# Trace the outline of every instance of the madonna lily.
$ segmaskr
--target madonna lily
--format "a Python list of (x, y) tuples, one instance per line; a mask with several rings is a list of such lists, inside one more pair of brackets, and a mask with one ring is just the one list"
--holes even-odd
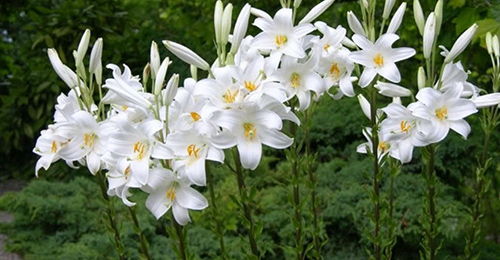
[(215, 79), (206, 78), (197, 83), (193, 95), (206, 98), (214, 105), (219, 108), (224, 109), (235, 107), (243, 100), (244, 94), (240, 90), (240, 86), (232, 79), (238, 77), (238, 71), (236, 67), (232, 66), (227, 66), (225, 67), (212, 69)]
[[(461, 64), (461, 61), (456, 63), (449, 63), (445, 65), (441, 79), (441, 86), (439, 90), (442, 92), (444, 92), (450, 88), (454, 88), (458, 84), (463, 85), (463, 90), (460, 96), (463, 97), (476, 97), (479, 93), (479, 88), (471, 83), (467, 82), (468, 75)], [(436, 84), (434, 88), (438, 88), (440, 84)]]
[[(377, 151), (378, 153), (378, 161), (381, 162), (385, 155), (389, 154), (390, 156), (398, 159), (399, 157), (398, 153), (397, 148), (398, 143), (387, 140), (384, 138), (383, 133), (379, 132), (378, 136), (379, 138), (379, 142)], [(372, 153), (373, 145), (371, 134), (372, 129), (368, 127), (363, 130), (363, 135), (366, 139), (368, 141), (357, 146), (357, 152), (365, 154), (369, 152)]]
[(324, 83), (327, 91), (333, 86), (339, 86), (340, 91), (340, 95), (333, 95), (334, 98), (340, 97), (344, 95), (351, 97), (355, 95), (351, 79), (351, 75), (354, 68), (354, 64), (349, 58), (350, 51), (345, 48), (341, 47), (340, 49), (334, 50), (330, 49), (328, 54), (320, 58), (319, 66), (318, 71), (323, 77)]
[(359, 81), (359, 85), (362, 87), (368, 86), (377, 74), (378, 74), (390, 81), (396, 83), (400, 82), (401, 78), (400, 72), (394, 62), (396, 62), (410, 58), (416, 53), (414, 49), (405, 47), (392, 49), (392, 44), (399, 39), (399, 36), (395, 34), (383, 34), (374, 44), (362, 35), (355, 34), (353, 37), (353, 41), (363, 50), (360, 51), (352, 52), (349, 57), (356, 63), (363, 65), (365, 67)]
[(109, 184), (108, 189), (108, 195), (113, 196), (115, 195), (122, 199), (124, 204), (130, 207), (135, 205), (137, 203), (130, 202), (127, 198), (131, 195), (128, 188), (139, 188), (143, 186), (136, 177), (136, 175), (132, 174), (130, 166), (130, 162), (124, 157), (117, 158), (109, 154), (103, 156), (103, 160), (108, 166), (109, 170), (106, 176)]
[(146, 201), (146, 206), (158, 220), (161, 217), (171, 208), (172, 208), (174, 219), (181, 225), (186, 225), (190, 220), (188, 209), (195, 210), (203, 210), (208, 206), (208, 202), (202, 194), (190, 187), (189, 180), (177, 177), (172, 171), (162, 168), (155, 168), (151, 170), (150, 178), (148, 182), (148, 186), (145, 190), (150, 194)]
[(463, 88), (460, 84), (454, 88), (450, 88), (444, 93), (441, 92), (432, 88), (425, 88), (420, 90), (416, 96), (418, 102), (410, 105), (409, 108), (414, 116), (422, 119), (429, 120), (429, 124), (422, 125), (422, 132), (426, 137), (426, 141), (431, 142), (439, 142), (447, 136), (450, 128), (466, 138), (470, 132), (471, 129), (469, 125), (463, 118), (468, 116), (477, 112), (476, 105), (471, 100), (460, 98)]
[(41, 168), (43, 168), (47, 171), (51, 164), (51, 163), (55, 162), (60, 159), (58, 152), (65, 144), (67, 140), (57, 135), (57, 125), (49, 125), (47, 130), (41, 130), (41, 136), (37, 139), (35, 147), (33, 150), (34, 153), (41, 156), (36, 164), (35, 170), (35, 174), (38, 178), (38, 173)]
[(285, 149), (293, 143), (293, 140), (279, 131), (282, 127), (282, 122), (280, 117), (275, 113), (269, 110), (263, 110), (255, 105), (250, 105), (241, 110), (234, 109), (222, 111), (218, 114), (214, 116), (214, 122), (225, 130), (219, 135), (212, 138), (214, 146), (221, 149), (226, 149), (237, 145), (240, 157), (241, 163), (244, 168), (254, 170), (259, 164), (262, 154), (262, 143), (276, 149)]

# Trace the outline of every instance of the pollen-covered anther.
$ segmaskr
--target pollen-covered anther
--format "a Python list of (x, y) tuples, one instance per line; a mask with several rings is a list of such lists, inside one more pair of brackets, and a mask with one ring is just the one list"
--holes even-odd
[(249, 81), (244, 81), (244, 84), (245, 88), (251, 92), (255, 90), (256, 89), (256, 85), (253, 82)]
[(197, 148), (195, 144), (190, 144), (187, 149), (188, 155), (190, 156), (195, 155), (193, 156), (198, 157), (198, 153), (200, 150), (200, 148)]
[(195, 112), (191, 112), (190, 114), (194, 122), (196, 122), (201, 119), (201, 116), (197, 113)]
[(323, 47), (324, 50), (328, 52), (328, 50), (331, 46), (329, 44), (325, 44)]
[(175, 200), (176, 196), (175, 186), (172, 186), (171, 188), (166, 191), (166, 196), (168, 200), (169, 203), (173, 202)]
[(255, 138), (257, 130), (254, 125), (255, 124), (249, 123), (244, 123), (243, 128), (244, 126), (244, 133), (246, 138), (250, 140), (253, 140)]
[(329, 71), (332, 78), (337, 79), (339, 78), (340, 74), (340, 70), (337, 63), (333, 63), (331, 66)]
[(373, 60), (377, 66), (378, 67), (382, 67), (384, 64), (384, 60), (383, 56), (379, 53), (377, 53)]
[(286, 36), (280, 34), (275, 37), (275, 43), (278, 48), (279, 48), (287, 43), (288, 40)]
[(291, 77), (291, 83), (292, 87), (296, 88), (300, 86), (300, 77), (297, 73), (293, 73)]
[(235, 101), (237, 94), (238, 96), (239, 90), (234, 91), (236, 92), (230, 92), (232, 91), (228, 89), (223, 96), (222, 96), (225, 102), (228, 103), (232, 103)]
[(436, 116), (440, 121), (444, 121), (442, 120), (447, 119), (448, 115), (448, 111), (446, 107), (447, 106), (444, 106), (435, 110)]
[(51, 147), (51, 151), (52, 153), (56, 153), (57, 151), (57, 146), (56, 141), (53, 141)]
[(385, 153), (389, 148), (389, 144), (383, 141), (381, 141), (378, 146), (378, 149)]
[(92, 147), (94, 143), (95, 137), (96, 137), (95, 134), (91, 133), (93, 134), (85, 133), (84, 136), (84, 145), (90, 147)]
[(409, 122), (405, 120), (402, 120), (400, 123), (400, 128), (402, 132), (408, 133), (412, 126), (412, 125), (407, 123)]
[(130, 166), (129, 166), (125, 169), (124, 173), (125, 179), (128, 180), (130, 176), (130, 172), (131, 172)]
[(141, 160), (144, 156), (146, 146), (147, 145), (141, 142), (135, 142), (133, 150), (134, 154), (137, 154), (136, 157), (139, 160)]

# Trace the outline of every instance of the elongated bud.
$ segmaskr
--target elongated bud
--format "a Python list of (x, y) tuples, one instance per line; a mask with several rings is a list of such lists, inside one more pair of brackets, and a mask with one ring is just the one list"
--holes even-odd
[(362, 3), (365, 9), (368, 9), (369, 8), (369, 4), (368, 0), (362, 0)]
[(346, 37), (345, 36), (342, 40), (341, 44), (342, 42), (342, 46), (343, 45), (350, 48), (355, 49), (357, 47), (355, 43), (348, 38)]
[(156, 42), (152, 41), (151, 45), (150, 54), (150, 64), (151, 74), (153, 78), (156, 77), (157, 74), (160, 66), (160, 56)]
[(366, 117), (371, 120), (371, 113), (370, 104), (366, 98), (361, 94), (360, 93), (357, 97), (362, 110)]
[(435, 27), (436, 35), (439, 35), (442, 23), (443, 15), (443, 0), (439, 0), (436, 4), (434, 12), (435, 14), (436, 23)]
[(407, 2), (403, 2), (395, 13), (388, 27), (387, 32), (388, 33), (395, 33), (399, 28), (403, 19), (407, 4), (405, 3)]
[(379, 81), (373, 86), (378, 89), (380, 94), (389, 97), (401, 97), (408, 96), (412, 95), (410, 90), (395, 84), (385, 82), (381, 82)]
[(188, 48), (180, 44), (170, 41), (164, 40), (163, 43), (168, 50), (170, 51), (180, 59), (187, 63), (195, 66), (201, 69), (206, 71), (210, 70), (210, 66), (207, 62), (194, 52)]
[(247, 3), (242, 9), (239, 14), (235, 25), (233, 35), (230, 52), (234, 54), (236, 53), (242, 41), (246, 34), (248, 26), (251, 6)]
[(225, 8), (223, 13), (221, 29), (221, 44), (225, 45), (228, 41), (228, 37), (231, 30), (232, 22), (232, 12), (233, 8), (232, 4), (228, 4)]
[(492, 39), (492, 45), (495, 56), (498, 57), (500, 56), (500, 47), (499, 40), (497, 35), (495, 35)]
[(310, 23), (313, 21), (323, 13), (333, 4), (335, 0), (324, 0), (311, 9), (306, 15), (299, 23), (299, 24)]
[(388, 19), (393, 7), (395, 3), (395, 0), (386, 0), (385, 3), (384, 7), (383, 16), (382, 16), (384, 20)]
[(191, 65), (190, 68), (191, 77), (196, 81), (197, 81), (198, 72), (198, 68), (195, 66)]
[(222, 24), (223, 8), (223, 4), (221, 0), (218, 0), (216, 3), (214, 13), (214, 25), (216, 41), (217, 43), (221, 43), (221, 36)]
[(492, 38), (492, 34), (489, 32), (488, 32), (485, 39), (488, 52), (490, 55), (493, 54)]
[(263, 11), (259, 9), (252, 7), (250, 10), (252, 15), (256, 16), (257, 17), (263, 18), (267, 20), (273, 20), (273, 19), (270, 15)]
[(424, 32), (425, 19), (424, 16), (422, 8), (420, 4), (419, 0), (414, 0), (413, 6), (414, 14), (415, 21), (421, 35), (423, 36)]
[(348, 24), (351, 29), (354, 33), (362, 35), (366, 37), (365, 33), (362, 26), (360, 22), (353, 12), (352, 11), (348, 11), (347, 16)]
[(164, 105), (169, 105), (173, 100), (177, 92), (179, 83), (179, 75), (177, 74), (173, 74), (169, 81), (167, 82), (166, 89), (166, 93), (163, 98)]
[(161, 65), (158, 70), (155, 80), (154, 95), (158, 95), (162, 92), (161, 91), (164, 81), (168, 67), (170, 63), (170, 61), (168, 57), (164, 59)]
[[(103, 42), (102, 38), (98, 38), (94, 44), (94, 45), (91, 52), (89, 67), (89, 72), (91, 73), (95, 73), (99, 63), (100, 65), (101, 63), (102, 52), (103, 46)], [(102, 67), (101, 65), (101, 69), (102, 71)]]
[(458, 55), (462, 53), (464, 49), (468, 46), (478, 27), (477, 23), (472, 25), (472, 26), (463, 33), (462, 33), (453, 46), (446, 57), (444, 63), (448, 63), (454, 60)]
[(76, 65), (79, 66), (82, 64), (83, 60), (88, 49), (89, 44), (90, 40), (91, 33), (89, 29), (86, 29), (82, 37), (78, 46), (76, 57), (75, 56)]
[(99, 63), (96, 68), (95, 73), (96, 82), (100, 87), (102, 84), (102, 63)]
[(426, 78), (425, 71), (423, 67), (419, 67), (418, 71), (417, 82), (418, 88), (419, 90), (425, 88), (426, 86)]
[(77, 83), (76, 79), (77, 77), (75, 73), (65, 65), (63, 64), (58, 55), (55, 49), (51, 48), (50, 47), (47, 51), (49, 58), (54, 70), (59, 77), (71, 88), (76, 87)]
[(435, 15), (432, 11), (432, 13), (430, 13), (427, 19), (425, 26), (423, 38), (423, 50), (424, 58), (428, 60), (431, 56), (431, 54), (434, 42), (435, 36), (435, 26), (436, 22)]
[(482, 108), (499, 105), (500, 103), (500, 93), (490, 93), (492, 94), (488, 94), (480, 96), (479, 96), (472, 100), (476, 105), (477, 108)]
[(296, 9), (301, 5), (302, 1), (303, 0), (294, 0), (293, 7)]
[(146, 87), (151, 73), (150, 63), (147, 63), (143, 70), (143, 74), (142, 81), (144, 87)]

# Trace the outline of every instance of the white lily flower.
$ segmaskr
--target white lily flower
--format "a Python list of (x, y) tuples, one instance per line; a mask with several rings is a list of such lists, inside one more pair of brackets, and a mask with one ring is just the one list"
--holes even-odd
[(57, 97), (57, 104), (55, 105), (54, 122), (58, 123), (63, 122), (67, 122), (65, 121), (71, 120), (71, 116), (76, 112), (81, 110), (78, 103), (78, 98), (76, 92), (72, 89), (68, 94), (67, 96), (62, 93)]
[(300, 43), (300, 39), (316, 29), (310, 24), (301, 24), (294, 27), (292, 21), (292, 10), (285, 8), (279, 10), (272, 21), (265, 18), (258, 18), (254, 21), (254, 25), (263, 31), (257, 35), (252, 42), (252, 46), (257, 49), (263, 51), (271, 51), (271, 63), (277, 66), (283, 54), (291, 57), (300, 58), (304, 58), (306, 55), (304, 49)]
[(194, 91), (194, 95), (209, 99), (212, 104), (222, 109), (230, 108), (238, 106), (243, 101), (244, 95), (241, 91), (239, 84), (233, 81), (233, 78), (237, 78), (238, 69), (233, 66), (226, 66), (221, 68), (215, 68), (213, 71), (214, 79), (207, 78), (200, 81), (195, 85), (197, 85)]
[(210, 65), (203, 59), (197, 54), (188, 48), (180, 44), (170, 41), (164, 40), (163, 43), (168, 50), (170, 51), (180, 59), (185, 62), (191, 65), (193, 65), (201, 69), (206, 71), (210, 70)]
[(158, 220), (161, 217), (171, 208), (176, 222), (182, 225), (186, 225), (190, 220), (188, 209), (195, 210), (202, 210), (208, 207), (208, 202), (202, 194), (190, 187), (189, 181), (184, 178), (178, 178), (172, 171), (162, 168), (152, 168), (150, 179), (148, 183), (149, 188), (148, 191), (149, 195), (146, 201), (146, 206)]
[(410, 96), (412, 92), (408, 89), (395, 84), (384, 82), (379, 81), (373, 86), (378, 89), (380, 94), (384, 96), (391, 97), (401, 97)]
[(345, 95), (349, 97), (353, 97), (355, 95), (351, 79), (351, 75), (354, 68), (354, 62), (349, 59), (350, 51), (345, 48), (341, 47), (340, 49), (334, 50), (330, 50), (327, 56), (321, 57), (319, 64), (318, 71), (323, 77), (324, 83), (328, 94), (331, 95), (328, 91), (332, 86), (338, 86), (341, 93), (341, 95)]
[(401, 75), (395, 63), (396, 62), (410, 58), (416, 53), (414, 49), (405, 47), (393, 49), (392, 44), (400, 38), (395, 34), (384, 34), (374, 43), (371, 42), (366, 38), (356, 33), (353, 37), (354, 42), (363, 50), (359, 51), (353, 52), (349, 56), (351, 60), (364, 66), (365, 67), (359, 81), (359, 85), (362, 87), (368, 86), (375, 76), (378, 74), (392, 82), (397, 83), (401, 80)]
[(360, 22), (356, 16), (352, 11), (348, 11), (347, 14), (348, 25), (354, 33), (359, 35), (366, 36), (363, 28)]
[(387, 31), (387, 33), (396, 33), (396, 32), (399, 28), (403, 19), (406, 7), (406, 2), (403, 2), (397, 10), (394, 15), (389, 24)]
[(335, 0), (324, 0), (312, 8), (306, 15), (298, 24), (305, 24), (310, 23), (313, 21), (323, 13), (332, 5)]
[(109, 153), (102, 157), (103, 162), (106, 164), (109, 171), (106, 174), (108, 182), (108, 195), (113, 196), (117, 196), (122, 199), (124, 204), (130, 207), (136, 205), (136, 203), (129, 201), (128, 198), (132, 194), (129, 192), (129, 188), (139, 188), (143, 186), (136, 177), (136, 175), (132, 174), (130, 166), (130, 162), (124, 157), (119, 157), (113, 156)]
[(251, 6), (247, 3), (242, 9), (239, 14), (235, 24), (231, 46), (231, 48), (230, 52), (236, 54), (243, 39), (244, 38), (247, 31), (249, 21), (250, 13)]
[(471, 130), (469, 125), (463, 118), (468, 116), (477, 112), (476, 105), (471, 100), (460, 98), (463, 87), (459, 85), (455, 88), (449, 88), (444, 94), (432, 88), (426, 88), (422, 89), (417, 93), (416, 97), (419, 102), (413, 103), (408, 107), (416, 117), (430, 121), (430, 123), (422, 126), (422, 133), (426, 136), (426, 140), (433, 143), (442, 141), (447, 135), (450, 128), (461, 135), (466, 138)]
[[(379, 164), (387, 154), (394, 158), (399, 159), (398, 148), (398, 142), (388, 140), (384, 139), (383, 133), (379, 132), (378, 135), (379, 143), (377, 149), (378, 154), (378, 158)], [(356, 151), (359, 153), (365, 154), (369, 152), (372, 153), (373, 147), (373, 143), (371, 139), (372, 133), (372, 129), (369, 127), (364, 128), (362, 132), (364, 137), (366, 138), (367, 142), (358, 145)]]
[(474, 24), (463, 33), (460, 36), (454, 44), (452, 48), (447, 55), (445, 59), (444, 63), (448, 63), (453, 61), (458, 55), (462, 53), (467, 46), (468, 46), (478, 27), (478, 24)]
[[(441, 80), (441, 87), (439, 90), (442, 92), (444, 92), (451, 88), (457, 87), (457, 85), (461, 85), (463, 87), (462, 92), (460, 95), (462, 97), (474, 97), (478, 95), (480, 91), (478, 87), (466, 81), (468, 77), (467, 71), (466, 73), (460, 61), (456, 63), (450, 63), (446, 64), (444, 68), (443, 73)], [(436, 89), (438, 88), (439, 84), (437, 84), (433, 87)]]
[[(103, 47), (103, 40), (102, 38), (98, 38), (94, 44), (93, 49), (92, 47), (91, 53), (89, 67), (89, 72), (91, 73), (98, 74), (97, 71), (99, 69), (99, 65), (101, 64), (102, 51)], [(101, 66), (101, 71), (102, 69), (102, 64)]]
[(47, 130), (42, 130), (39, 138), (37, 140), (33, 152), (34, 153), (40, 156), (36, 164), (35, 169), (35, 174), (38, 178), (38, 173), (41, 168), (48, 170), (51, 164), (59, 160), (60, 158), (58, 151), (66, 144), (67, 140), (57, 134), (57, 124), (55, 125), (49, 125)]
[(382, 121), (380, 130), (386, 141), (392, 142), (397, 141), (398, 143), (399, 160), (403, 163), (407, 163), (411, 161), (414, 146), (421, 147), (428, 145), (425, 138), (419, 130), (419, 127), (421, 119), (416, 118), (408, 109), (400, 104), (392, 103), (387, 106), (388, 107), (382, 109), (388, 117)]
[(269, 110), (263, 110), (254, 104), (247, 106), (241, 110), (236, 109), (224, 110), (215, 116), (214, 122), (225, 130), (220, 134), (211, 138), (214, 146), (221, 149), (226, 149), (237, 145), (242, 166), (246, 169), (255, 170), (260, 162), (262, 154), (262, 143), (276, 149), (284, 149), (288, 147), (293, 143), (293, 139), (280, 132), (282, 125), (281, 118), (275, 113)]
[(482, 108), (499, 105), (500, 103), (500, 93), (490, 93), (492, 94), (481, 95), (483, 96), (478, 96), (472, 99), (471, 100), (475, 103), (477, 108)]
[(324, 35), (321, 39), (315, 43), (316, 49), (316, 54), (321, 54), (319, 55), (326, 56), (331, 52), (341, 48), (341, 44), (343, 39), (345, 39), (346, 29), (339, 25), (336, 29), (330, 27), (325, 23), (320, 21), (315, 23), (314, 26)]
[(299, 110), (304, 110), (308, 108), (310, 103), (311, 97), (310, 91), (312, 91), (319, 95), (325, 90), (322, 78), (315, 72), (310, 69), (315, 67), (316, 60), (313, 56), (305, 64), (298, 63), (296, 59), (285, 57), (282, 62), (281, 68), (277, 71), (275, 76), (286, 89), (290, 96), (290, 97), (297, 96), (299, 103)]

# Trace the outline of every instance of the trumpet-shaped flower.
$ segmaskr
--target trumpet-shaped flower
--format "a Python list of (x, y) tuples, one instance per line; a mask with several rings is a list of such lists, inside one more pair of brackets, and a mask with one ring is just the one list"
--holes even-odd
[(353, 97), (355, 95), (351, 79), (351, 75), (354, 68), (354, 64), (349, 58), (350, 51), (342, 46), (340, 49), (334, 50), (330, 50), (326, 56), (321, 57), (319, 62), (318, 71), (323, 77), (324, 83), (327, 91), (333, 86), (339, 86), (339, 88), (341, 95), (337, 95), (340, 96), (345, 95), (349, 97)]
[(399, 39), (399, 36), (395, 34), (384, 34), (374, 43), (373, 43), (363, 36), (356, 34), (353, 37), (354, 42), (363, 50), (360, 51), (352, 52), (349, 57), (356, 63), (363, 65), (365, 67), (359, 81), (359, 85), (362, 87), (367, 87), (377, 74), (378, 74), (390, 81), (396, 83), (400, 82), (401, 78), (400, 72), (394, 62), (396, 62), (410, 58), (416, 53), (414, 49), (405, 47), (392, 49), (392, 44)]
[(38, 173), (41, 168), (47, 170), (53, 162), (55, 162), (60, 159), (58, 152), (62, 147), (66, 144), (67, 140), (57, 134), (57, 125), (49, 125), (47, 130), (41, 130), (41, 135), (37, 140), (33, 152), (40, 156), (40, 157), (36, 164), (35, 169), (35, 174), (38, 178)]
[(477, 112), (476, 106), (471, 100), (460, 98), (463, 88), (460, 84), (453, 88), (449, 88), (446, 92), (442, 93), (432, 88), (425, 88), (420, 90), (416, 96), (418, 102), (412, 104), (408, 107), (414, 116), (431, 122), (422, 125), (422, 132), (425, 136), (427, 142), (439, 142), (447, 136), (450, 128), (459, 134), (466, 138), (471, 130), (469, 125), (463, 118), (468, 116)]
[(146, 206), (152, 213), (158, 219), (166, 213), (171, 207), (176, 222), (182, 225), (186, 225), (190, 220), (188, 209), (195, 210), (200, 210), (204, 209), (208, 206), (208, 202), (202, 194), (190, 187), (190, 182), (185, 178), (180, 178), (171, 171), (163, 168), (153, 168), (151, 174), (146, 191), (150, 194), (146, 201)]

